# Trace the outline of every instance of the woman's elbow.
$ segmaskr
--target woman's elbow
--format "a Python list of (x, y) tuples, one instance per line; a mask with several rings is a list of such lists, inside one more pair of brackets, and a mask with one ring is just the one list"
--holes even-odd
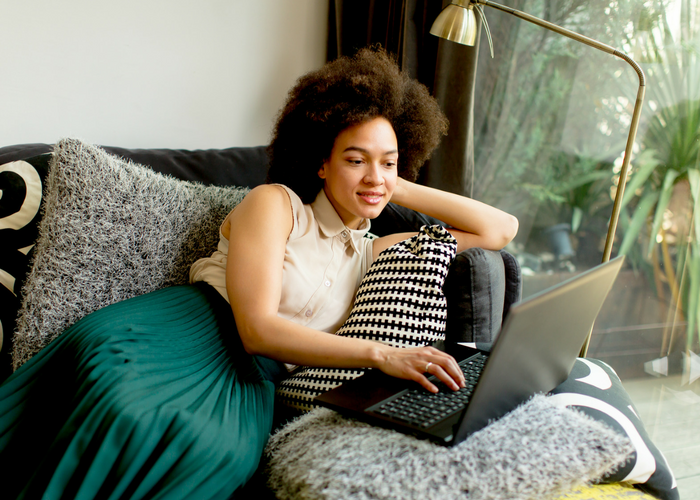
[(244, 349), (249, 355), (265, 355), (264, 348), (265, 343), (258, 331), (254, 325), (238, 325), (238, 334)]
[(519, 222), (517, 218), (509, 214), (504, 214), (503, 220), (500, 221), (497, 227), (494, 227), (489, 240), (488, 249), (493, 250), (500, 250), (507, 246), (516, 236), (519, 228)]
[(263, 354), (259, 351), (259, 349), (254, 343), (249, 340), (244, 340), (242, 336), (241, 338), (241, 342), (242, 340), (243, 347), (246, 353), (253, 356), (255, 355), (259, 355)]
[(505, 222), (503, 225), (503, 245), (501, 248), (505, 247), (508, 244), (514, 239), (517, 234), (519, 227), (519, 223), (518, 218), (512, 215), (508, 214)]

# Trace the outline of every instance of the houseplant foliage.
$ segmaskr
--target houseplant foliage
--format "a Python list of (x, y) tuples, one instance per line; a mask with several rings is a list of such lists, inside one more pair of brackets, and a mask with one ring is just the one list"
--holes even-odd
[[(659, 3), (655, 19), (649, 19), (649, 29), (637, 38), (636, 51), (646, 70), (648, 107), (651, 114), (641, 138), (641, 153), (634, 161), (634, 168), (624, 195), (621, 222), (623, 237), (619, 252), (630, 256), (634, 263), (652, 275), (659, 295), (670, 294), (672, 307), (669, 314), (676, 324), (685, 322), (685, 351), (697, 350), (700, 304), (700, 0), (680, 0), (680, 23), (674, 27), (666, 5)], [(669, 354), (674, 347), (674, 336), (667, 335), (662, 346), (662, 355)]]

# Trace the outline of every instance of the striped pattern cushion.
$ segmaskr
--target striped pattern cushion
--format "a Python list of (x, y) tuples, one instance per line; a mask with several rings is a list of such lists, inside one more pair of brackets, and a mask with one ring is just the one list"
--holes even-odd
[[(424, 226), (416, 236), (396, 244), (382, 252), (362, 280), (350, 316), (336, 334), (349, 337), (366, 339), (388, 344), (395, 347), (415, 347), (425, 345), (444, 338), (446, 315), (446, 302), (442, 289), (447, 272), (456, 252), (456, 242), (449, 232), (440, 226)], [(276, 392), (279, 401), (298, 410), (307, 411), (313, 408), (313, 399), (318, 395), (359, 376), (364, 372), (359, 369), (319, 368), (303, 367), (283, 382)]]

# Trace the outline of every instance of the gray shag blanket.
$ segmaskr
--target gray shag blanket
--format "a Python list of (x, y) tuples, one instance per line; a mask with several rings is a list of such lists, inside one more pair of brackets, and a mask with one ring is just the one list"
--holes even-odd
[(157, 173), (149, 168), (112, 156), (100, 148), (76, 139), (64, 139), (55, 144), (42, 206), (43, 214), (32, 267), (24, 286), (14, 343), (13, 362), (15, 370), (73, 323), (90, 313), (107, 305), (168, 286), (188, 283), (190, 265), (199, 258), (210, 255), (216, 248), (219, 238), (219, 227), (226, 216), (247, 194), (248, 188), (224, 188), (183, 181)]
[(538, 395), (453, 448), (447, 448), (413, 437), (346, 418), (328, 409), (318, 408), (298, 418), (273, 435), (266, 449), (268, 485), (281, 500), (306, 499), (397, 499), (541, 500), (556, 497), (579, 486), (593, 482), (626, 462), (633, 449), (628, 439), (601, 423), (575, 410), (558, 407), (544, 395)]

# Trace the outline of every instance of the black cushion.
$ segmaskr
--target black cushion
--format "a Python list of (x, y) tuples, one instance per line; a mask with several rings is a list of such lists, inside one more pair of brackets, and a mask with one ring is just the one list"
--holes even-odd
[(627, 464), (609, 474), (599, 482), (612, 483), (623, 481), (632, 483), (639, 489), (663, 500), (679, 500), (679, 494), (674, 476), (664, 456), (651, 440), (635, 406), (616, 373), (610, 366), (600, 360), (588, 358), (584, 359), (578, 358), (567, 380), (551, 391), (552, 399), (560, 405), (574, 408), (593, 418), (602, 422), (620, 434), (628, 437), (635, 448), (635, 452)]
[(380, 237), (395, 233), (419, 231), (421, 227), (426, 226), (437, 225), (446, 226), (441, 221), (423, 214), (392, 203), (389, 203), (377, 218), (371, 220), (371, 233)]
[(446, 339), (456, 342), (472, 342), (491, 343), (499, 333), (505, 315), (512, 304), (520, 300), (521, 294), (521, 287), (519, 265), (513, 256), (506, 251), (492, 251), (479, 248), (470, 248), (458, 254), (451, 265), (444, 287), (444, 292), (447, 299), (447, 316)]
[[(176, 149), (131, 149), (106, 146), (101, 148), (112, 154), (152, 168), (159, 173), (168, 174), (183, 180), (199, 182), (209, 185), (253, 187), (264, 182), (267, 174), (268, 166), (268, 159), (265, 146), (249, 147), (235, 147), (223, 149), (192, 150)], [(52, 151), (54, 145), (42, 144), (24, 144), (0, 148), (0, 164), (22, 159)]]
[(107, 152), (133, 161), (140, 164), (149, 166), (158, 172), (171, 175), (177, 178), (190, 181), (200, 182), (208, 185), (254, 187), (264, 183), (269, 165), (265, 146), (256, 147), (235, 147), (224, 149), (192, 150), (172, 149), (127, 149), (115, 147), (103, 147)]
[(11, 354), (13, 346), (13, 337), (11, 333), (15, 330), (18, 311), (20, 307), (21, 291), (33, 258), (34, 246), (38, 233), (38, 226), (42, 216), (40, 209), (45, 181), (49, 168), (48, 163), (51, 156), (46, 153), (20, 160), (0, 161), (0, 272), (0, 345), (0, 381), (4, 380), (11, 372)]

